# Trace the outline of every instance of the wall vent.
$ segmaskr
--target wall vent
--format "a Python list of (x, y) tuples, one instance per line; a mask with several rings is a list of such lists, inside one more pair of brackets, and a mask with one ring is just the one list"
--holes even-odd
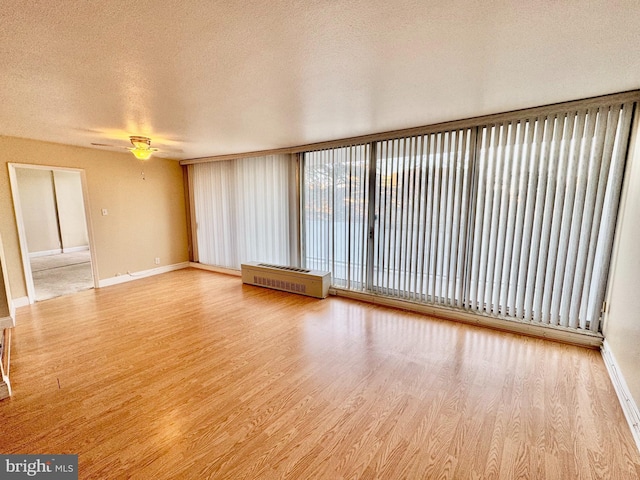
[(241, 265), (242, 277), (243, 283), (253, 285), (259, 286), (320, 298), (327, 298), (330, 284), (330, 273), (328, 272), (303, 269), (295, 267), (275, 265), (257, 262), (249, 262)]

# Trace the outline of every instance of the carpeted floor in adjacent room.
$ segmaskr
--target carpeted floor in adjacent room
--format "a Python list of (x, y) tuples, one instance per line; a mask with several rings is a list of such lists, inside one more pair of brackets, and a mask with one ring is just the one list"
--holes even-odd
[(36, 296), (36, 302), (89, 289), (94, 287), (90, 258), (90, 251), (77, 252), (35, 257), (30, 260)]

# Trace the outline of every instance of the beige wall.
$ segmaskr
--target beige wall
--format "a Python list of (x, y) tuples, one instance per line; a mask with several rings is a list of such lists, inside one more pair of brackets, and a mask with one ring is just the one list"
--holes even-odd
[(21, 206), (29, 253), (53, 251), (61, 248), (59, 239), (57, 215), (55, 202), (52, 171), (46, 170), (20, 168), (16, 170), (16, 177), (18, 182)]
[[(85, 169), (99, 279), (111, 278), (118, 273), (134, 272), (155, 268), (154, 257), (160, 257), (160, 266), (188, 261), (188, 252), (182, 171), (178, 162), (154, 157), (145, 162), (137, 160), (130, 153), (120, 153), (0, 136), (0, 234), (3, 240), (13, 299), (27, 295), (22, 268), (19, 245), (9, 181), (7, 163), (23, 163)], [(104, 208), (108, 209), (108, 216), (102, 216), (100, 211)]]
[(54, 170), (53, 173), (55, 188), (56, 204), (58, 211), (58, 216), (63, 249), (65, 250), (70, 248), (88, 246), (89, 244), (86, 226), (81, 177), (79, 172), (58, 170)]
[(10, 294), (10, 290), (8, 286), (5, 282), (5, 280), (7, 277), (6, 273), (5, 260), (3, 249), (2, 239), (0, 236), (0, 320), (4, 317), (8, 317), (11, 312), (8, 302), (9, 301), (8, 296), (12, 294)]
[(612, 268), (612, 275), (608, 298), (609, 306), (604, 325), (604, 335), (626, 381), (636, 404), (640, 407), (640, 166), (639, 115), (636, 115), (634, 130), (626, 171), (622, 210), (619, 219)]

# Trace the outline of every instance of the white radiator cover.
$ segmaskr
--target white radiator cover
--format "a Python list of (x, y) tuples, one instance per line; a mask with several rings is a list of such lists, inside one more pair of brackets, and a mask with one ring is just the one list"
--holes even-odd
[(329, 272), (303, 269), (292, 267), (275, 265), (256, 262), (241, 263), (242, 281), (246, 284), (259, 286), (320, 298), (327, 298), (329, 289), (331, 276)]

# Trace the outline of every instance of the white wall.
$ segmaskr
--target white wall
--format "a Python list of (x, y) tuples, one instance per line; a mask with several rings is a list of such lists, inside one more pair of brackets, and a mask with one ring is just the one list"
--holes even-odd
[(626, 170), (623, 202), (618, 220), (618, 228), (616, 234), (616, 242), (612, 264), (612, 274), (608, 297), (608, 311), (603, 328), (606, 340), (632, 395), (636, 405), (640, 405), (640, 140), (640, 125), (638, 112), (636, 112), (632, 138)]
[(83, 198), (81, 177), (79, 172), (58, 170), (53, 170), (56, 200), (63, 249), (88, 246), (89, 244)]
[(52, 172), (47, 170), (20, 168), (16, 170), (19, 194), (29, 253), (51, 251), (61, 249), (59, 238), (57, 214), (55, 202)]
[(29, 253), (50, 252), (79, 247), (88, 247), (89, 243), (86, 222), (80, 173), (71, 171), (24, 168), (16, 168), (16, 174)]

